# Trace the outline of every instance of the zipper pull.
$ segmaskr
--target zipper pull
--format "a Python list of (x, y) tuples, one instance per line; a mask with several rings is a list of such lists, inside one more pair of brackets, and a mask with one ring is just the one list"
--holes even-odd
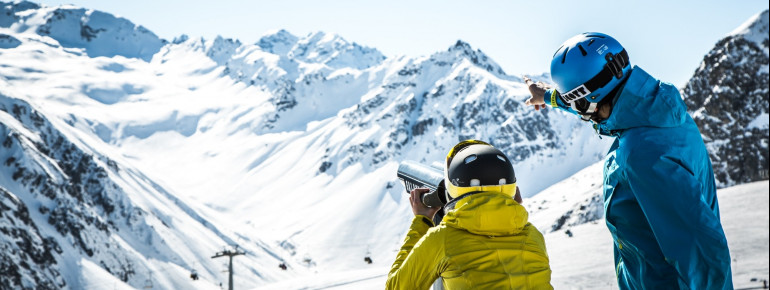
[(594, 122), (593, 127), (595, 131), (595, 132), (599, 138), (600, 139), (602, 139), (602, 137), (600, 133), (599, 132), (598, 124), (595, 123)]

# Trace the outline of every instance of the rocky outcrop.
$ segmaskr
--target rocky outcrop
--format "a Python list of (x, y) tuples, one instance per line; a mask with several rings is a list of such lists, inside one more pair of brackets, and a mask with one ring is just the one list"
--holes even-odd
[(721, 187), (768, 179), (768, 98), (770, 97), (768, 67), (768, 11), (764, 11), (753, 18), (734, 32), (716, 43), (715, 47), (706, 55), (693, 76), (681, 92), (695, 121), (699, 127), (710, 154), (718, 184)]

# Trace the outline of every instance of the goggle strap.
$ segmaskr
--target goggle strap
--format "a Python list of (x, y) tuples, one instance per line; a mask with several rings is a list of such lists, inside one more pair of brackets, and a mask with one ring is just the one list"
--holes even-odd
[(584, 84), (584, 85), (589, 91), (593, 92), (605, 86), (614, 78), (622, 78), (623, 74), (622, 69), (629, 66), (627, 50), (623, 49), (621, 52), (615, 55), (609, 53), (604, 57), (607, 59), (607, 63), (599, 73)]

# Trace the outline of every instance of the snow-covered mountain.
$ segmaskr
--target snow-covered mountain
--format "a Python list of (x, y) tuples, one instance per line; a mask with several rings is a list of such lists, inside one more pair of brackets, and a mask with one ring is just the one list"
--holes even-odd
[[(0, 223), (3, 269), (0, 279), (3, 288), (30, 287), (47, 289), (76, 288), (101, 288), (108, 285), (93, 285), (84, 280), (85, 273), (77, 270), (92, 264), (120, 280), (138, 286), (138, 281), (145, 281), (152, 272), (177, 273), (183, 275), (192, 268), (196, 260), (208, 258), (206, 253), (233, 242), (233, 238), (223, 233), (179, 199), (173, 196), (135, 169), (109, 158), (109, 150), (93, 148), (77, 136), (79, 132), (67, 130), (68, 125), (59, 120), (50, 121), (26, 101), (10, 96), (16, 94), (1, 81), (5, 89), (0, 94), (0, 130), (3, 166), (0, 170), (0, 209)], [(156, 280), (157, 285), (187, 285), (186, 280), (169, 275)], [(189, 233), (196, 233), (197, 242), (178, 249), (176, 242), (186, 240)]]
[(716, 178), (720, 186), (728, 186), (748, 182), (768, 179), (769, 142), (768, 112), (770, 91), (768, 83), (770, 79), (769, 70), (768, 9), (751, 18), (724, 38), (717, 42), (712, 50), (706, 55), (690, 80), (683, 90), (683, 95), (692, 115), (699, 127), (709, 150), (715, 171)]
[[(284, 280), (311, 281), (320, 275), (350, 282), (350, 274), (381, 278), (394, 257), (411, 214), (403, 187), (394, 178), (398, 163), (406, 159), (429, 163), (440, 161), (449, 148), (462, 139), (475, 138), (490, 141), (516, 161), (516, 171), (523, 194), (530, 197), (603, 158), (611, 140), (598, 138), (589, 126), (557, 110), (533, 110), (522, 103), (530, 95), (519, 77), (508, 75), (488, 56), (461, 40), (440, 52), (420, 57), (386, 57), (376, 50), (321, 31), (300, 37), (283, 30), (268, 33), (253, 45), (222, 37), (211, 40), (181, 36), (169, 42), (127, 20), (102, 12), (70, 6), (47, 7), (28, 2), (0, 3), (0, 163), (0, 247), (4, 247), (0, 271), (0, 285), (15, 287), (69, 288), (142, 287), (149, 283), (164, 289), (211, 288), (227, 280), (220, 261), (210, 258), (223, 247), (237, 245), (248, 254), (234, 258), (236, 288), (252, 288)], [(592, 190), (584, 199), (561, 203), (555, 197), (530, 208), (541, 230), (554, 233), (602, 218)], [(200, 274), (201, 280), (188, 279), (192, 270)], [(549, 81), (545, 73), (534, 78)], [(375, 263), (363, 263), (365, 255)]]
[(10, 28), (17, 32), (34, 32), (40, 35), (49, 36), (57, 41), (62, 47), (71, 47), (82, 48), (87, 55), (92, 57), (103, 56), (110, 57), (118, 55), (149, 60), (166, 42), (158, 38), (155, 34), (141, 26), (137, 26), (126, 19), (116, 17), (111, 14), (94, 10), (72, 7), (41, 7), (37, 4), (25, 1), (3, 4), (3, 15), (0, 21), (0, 27)]
[[(52, 288), (85, 288), (110, 280), (91, 277), (114, 276), (113, 284), (143, 287), (146, 282), (166, 288), (207, 287), (224, 280), (220, 265), (209, 257), (226, 245), (238, 245), (249, 254), (236, 260), (236, 286), (250, 287), (305, 273), (359, 268), (368, 251), (377, 264), (386, 264), (402, 235), (397, 228), (407, 220), (404, 189), (395, 180), (395, 170), (400, 160), (438, 161), (455, 142), (468, 138), (488, 139), (519, 161), (518, 176), (524, 180), (544, 175), (542, 182), (520, 183), (527, 196), (599, 159), (608, 143), (570, 117), (556, 111), (532, 111), (521, 104), (528, 94), (519, 78), (509, 76), (485, 54), (460, 41), (441, 52), (418, 58), (385, 58), (379, 51), (349, 42), (339, 36), (320, 32), (297, 38), (286, 31), (271, 32), (252, 45), (221, 37), (211, 40), (182, 36), (169, 43), (127, 20), (96, 11), (69, 6), (44, 7), (28, 2), (2, 3), (0, 68), (4, 139), (10, 148), (2, 150), (4, 204), (30, 219), (7, 219), (9, 234), (4, 234), (12, 275), (6, 285), (48, 285)], [(43, 258), (29, 257), (19, 240), (31, 240), (35, 249), (56, 249)], [(199, 271), (204, 286), (187, 278), (191, 270)], [(542, 164), (564, 164), (558, 170), (544, 171)], [(563, 146), (576, 148), (568, 162)], [(142, 44), (140, 51), (125, 45), (125, 41)], [(283, 262), (289, 267), (285, 272), (276, 266)], [(35, 239), (27, 238), (19, 232), (29, 232)]]

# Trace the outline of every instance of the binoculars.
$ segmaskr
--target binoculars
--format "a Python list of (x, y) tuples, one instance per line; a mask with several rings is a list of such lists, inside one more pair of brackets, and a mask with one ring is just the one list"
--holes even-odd
[(417, 188), (427, 188), (431, 191), (423, 194), (420, 199), (424, 205), (433, 208), (442, 208), (447, 202), (446, 187), (445, 189), (443, 169), (427, 165), (412, 161), (404, 161), (398, 166), (397, 176), (404, 186), (407, 193)]

